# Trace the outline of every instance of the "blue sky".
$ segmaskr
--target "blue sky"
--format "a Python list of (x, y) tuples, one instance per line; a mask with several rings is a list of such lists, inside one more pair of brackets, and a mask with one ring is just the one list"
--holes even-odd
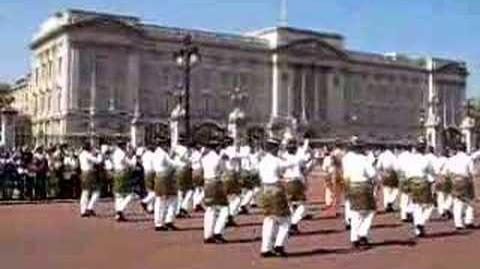
[[(289, 0), (288, 9), (288, 21), (291, 26), (327, 31), (337, 32), (345, 36), (348, 48), (375, 52), (387, 52), (394, 51), (447, 57), (466, 61), (471, 74), (468, 81), (468, 92), (470, 96), (480, 97), (480, 36), (477, 31), (480, 27), (480, 0)], [(135, 15), (141, 17), (144, 21), (174, 26), (187, 27), (232, 32), (240, 32), (277, 25), (280, 12), (280, 0), (75, 0), (0, 0), (0, 81), (10, 81), (28, 71), (29, 59), (28, 42), (40, 23), (57, 10), (68, 8), (78, 8)]]

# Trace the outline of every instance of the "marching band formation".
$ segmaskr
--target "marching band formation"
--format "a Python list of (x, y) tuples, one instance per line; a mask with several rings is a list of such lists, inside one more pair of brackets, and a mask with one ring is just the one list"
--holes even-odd
[[(221, 244), (229, 242), (225, 227), (235, 227), (239, 215), (248, 214), (252, 207), (261, 207), (263, 214), (261, 257), (285, 257), (288, 237), (302, 232), (300, 228), (301, 221), (311, 215), (307, 208), (307, 191), (313, 168), (318, 168), (318, 177), (325, 183), (325, 204), (336, 213), (343, 205), (344, 224), (350, 235), (350, 240), (353, 248), (364, 248), (369, 246), (369, 232), (379, 203), (388, 213), (399, 212), (400, 219), (412, 227), (412, 232), (417, 238), (425, 237), (430, 216), (435, 211), (444, 219), (453, 219), (454, 227), (458, 230), (474, 228), (474, 194), (475, 161), (480, 158), (480, 151), (469, 155), (462, 144), (440, 153), (424, 145), (370, 146), (356, 139), (320, 148), (311, 148), (308, 139), (279, 141), (272, 138), (261, 142), (254, 140), (241, 140), (237, 143), (230, 138), (191, 142), (181, 139), (178, 144), (170, 148), (170, 139), (158, 139), (154, 144), (134, 149), (127, 144), (121, 142), (114, 145), (102, 145), (98, 149), (86, 143), (77, 155), (62, 147), (42, 157), (35, 153), (30, 163), (35, 164), (33, 173), (46, 176), (48, 168), (63, 167), (65, 172), (78, 170), (81, 184), (80, 203), (80, 216), (85, 217), (95, 217), (95, 207), (105, 185), (110, 182), (114, 200), (115, 220), (121, 222), (127, 220), (126, 208), (137, 198), (146, 213), (154, 215), (154, 231), (176, 231), (176, 219), (189, 218), (192, 212), (204, 211), (203, 232), (204, 244)], [(6, 164), (16, 164), (19, 172), (31, 171), (24, 167), (22, 158), (2, 155), (0, 161), (5, 171)], [(137, 196), (136, 186), (140, 182), (146, 191)]]

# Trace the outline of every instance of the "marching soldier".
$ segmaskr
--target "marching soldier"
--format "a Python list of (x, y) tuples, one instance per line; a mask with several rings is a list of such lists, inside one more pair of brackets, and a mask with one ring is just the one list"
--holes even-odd
[(175, 168), (176, 165), (183, 165), (183, 163), (177, 163), (171, 159), (167, 151), (169, 143), (168, 139), (158, 140), (157, 148), (154, 152), (152, 164), (155, 172), (154, 187), (155, 192), (154, 215), (154, 221), (155, 231), (167, 231), (171, 230), (174, 231), (179, 229), (172, 223), (175, 221), (177, 197), (177, 183), (174, 176)]
[(244, 158), (242, 160), (242, 170), (244, 174), (244, 193), (242, 197), (241, 205), (240, 209), (240, 213), (245, 214), (249, 213), (248, 207), (254, 202), (255, 198), (258, 193), (260, 189), (261, 184), (258, 171), (258, 167), (260, 151), (251, 145), (247, 147), (245, 145), (243, 148), (243, 154)]
[(123, 141), (117, 144), (112, 155), (113, 173), (113, 185), (115, 201), (115, 213), (116, 211), (115, 219), (119, 222), (126, 221), (124, 211), (130, 202), (133, 198), (133, 188), (131, 180), (132, 173), (133, 169), (136, 164), (136, 156), (130, 152), (127, 152), (126, 145)]
[(260, 199), (260, 206), (262, 207), (264, 216), (262, 230), (261, 256), (266, 258), (271, 257), (283, 257), (287, 256), (285, 249), (286, 242), (288, 238), (290, 225), (290, 211), (286, 191), (280, 181), (280, 176), (289, 166), (286, 162), (278, 157), (279, 142), (275, 140), (267, 140), (265, 147), (266, 153), (261, 159), (259, 165), (259, 173), (262, 184), (262, 189)]
[(229, 216), (229, 206), (225, 184), (223, 180), (222, 175), (228, 160), (223, 156), (218, 153), (220, 144), (216, 141), (211, 140), (206, 143), (206, 150), (201, 160), (204, 182), (205, 180), (205, 195), (204, 202), (206, 207), (204, 217), (204, 243), (209, 244), (219, 244), (226, 243), (224, 236), (225, 227)]
[(290, 230), (291, 234), (295, 234), (299, 233), (298, 225), (305, 215), (306, 209), (305, 203), (306, 201), (306, 181), (302, 169), (308, 160), (308, 156), (306, 156), (304, 152), (299, 150), (295, 139), (288, 142), (286, 150), (282, 157), (290, 167), (285, 170), (284, 177), (286, 180), (286, 185), (287, 195), (290, 207), (292, 213)]
[[(183, 145), (179, 143), (172, 150), (173, 158), (179, 165), (175, 169), (175, 177), (177, 184), (177, 201), (176, 216), (180, 218), (186, 218), (190, 216), (189, 212), (191, 208), (193, 193), (193, 186), (191, 165), (190, 154), (190, 145)], [(185, 142), (183, 138), (179, 142)]]
[(446, 164), (446, 173), (452, 180), (453, 211), (454, 221), (456, 229), (461, 230), (465, 228), (474, 228), (474, 213), (473, 202), (475, 197), (473, 177), (474, 171), (472, 158), (465, 153), (465, 146), (461, 143), (457, 148), (455, 155), (448, 160)]
[(100, 191), (101, 187), (96, 173), (95, 166), (96, 165), (102, 162), (101, 155), (95, 156), (93, 148), (88, 143), (84, 145), (82, 150), (79, 156), (79, 162), (81, 173), (81, 187), (82, 191), (80, 201), (80, 213), (82, 217), (87, 217), (95, 215), (94, 208), (95, 204), (98, 199), (100, 195)]
[(433, 172), (433, 167), (430, 159), (424, 155), (425, 149), (425, 145), (421, 144), (416, 147), (413, 153), (409, 154), (408, 160), (402, 161), (400, 164), (408, 185), (408, 192), (411, 199), (413, 210), (413, 214), (414, 232), (417, 237), (425, 237), (425, 224), (429, 219), (433, 210), (433, 202), (434, 202), (431, 185), (434, 181)]
[(397, 175), (399, 180), (400, 200), (400, 217), (403, 222), (413, 222), (413, 206), (410, 194), (410, 183), (409, 178), (407, 178), (403, 169), (403, 164), (411, 162), (410, 157), (412, 153), (405, 146), (397, 157), (398, 162), (397, 171)]
[(448, 160), (445, 154), (438, 154), (433, 160), (433, 170), (435, 178), (435, 188), (437, 206), (437, 210), (439, 214), (442, 218), (449, 219), (453, 216), (451, 210), (453, 202), (453, 199), (451, 195), (451, 191), (452, 185), (450, 176), (446, 172), (446, 164)]
[(398, 190), (399, 183), (398, 176), (396, 172), (397, 159), (393, 152), (389, 149), (384, 149), (382, 153), (378, 157), (377, 165), (377, 169), (380, 175), (383, 186), (383, 204), (386, 212), (394, 212), (394, 205), (399, 193), (399, 188)]
[(238, 214), (240, 209), (241, 203), (241, 189), (240, 174), (241, 166), (240, 145), (234, 145), (233, 139), (227, 138), (225, 142), (226, 146), (220, 154), (222, 157), (227, 159), (225, 168), (222, 175), (226, 190), (229, 203), (229, 215), (228, 219), (227, 226), (236, 226), (234, 219)]
[(376, 184), (374, 180), (376, 173), (372, 163), (361, 151), (362, 149), (358, 142), (353, 141), (350, 149), (346, 155), (342, 158), (343, 177), (345, 181), (346, 189), (346, 194), (349, 203), (350, 233), (350, 240), (354, 248), (369, 245), (368, 234), (374, 217), (376, 206), (375, 194), (374, 193)]
[(154, 157), (154, 153), (155, 147), (149, 145), (144, 152), (141, 157), (144, 174), (144, 179), (147, 195), (142, 199), (141, 204), (144, 210), (149, 214), (153, 213), (153, 209), (155, 200), (155, 193), (154, 189), (155, 179), (155, 172), (153, 167)]
[(203, 154), (204, 148), (201, 148), (197, 142), (192, 149), (191, 161), (192, 165), (192, 181), (194, 186), (193, 199), (193, 207), (194, 211), (199, 212), (205, 211), (202, 205), (204, 195), (204, 183), (202, 167), (201, 160)]

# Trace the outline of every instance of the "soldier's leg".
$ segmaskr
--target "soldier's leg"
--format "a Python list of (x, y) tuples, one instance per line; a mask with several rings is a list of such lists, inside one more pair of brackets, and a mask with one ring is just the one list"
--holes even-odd
[(186, 191), (184, 198), (181, 205), (181, 209), (183, 209), (188, 212), (190, 212), (192, 208), (193, 198), (193, 189), (188, 189), (190, 190)]
[(265, 253), (269, 252), (273, 250), (274, 231), (276, 230), (276, 222), (274, 217), (270, 216), (266, 216), (263, 221), (262, 232), (262, 236), (261, 253)]
[(169, 197), (168, 196), (166, 204), (167, 210), (165, 220), (165, 224), (169, 224), (167, 225), (173, 224), (174, 220), (175, 220), (177, 204), (177, 197), (173, 196)]
[(216, 208), (213, 206), (208, 206), (206, 209), (204, 216), (204, 238), (205, 240), (213, 238), (214, 232), (215, 223), (216, 213)]
[(453, 209), (454, 221), (455, 227), (461, 229), (462, 227), (463, 229), (465, 224), (463, 220), (463, 215), (464, 207), (463, 203), (460, 199), (456, 198), (454, 198), (453, 201)]
[(100, 196), (100, 190), (97, 190), (93, 192), (87, 206), (87, 210), (89, 210), (93, 211), (97, 201)]
[(123, 212), (126, 208), (133, 198), (133, 193), (128, 193), (130, 194), (126, 194), (123, 199), (120, 205), (120, 211)]
[(437, 191), (436, 193), (437, 211), (439, 215), (444, 215), (445, 213), (445, 203), (446, 197), (445, 193), (441, 191)]
[(254, 196), (254, 190), (252, 189), (247, 189), (244, 194), (242, 198), (241, 205), (241, 207), (248, 207), (250, 204)]
[(392, 189), (391, 188), (387, 186), (383, 186), (383, 204), (384, 208), (387, 208), (389, 206), (390, 202)]
[(284, 248), (286, 244), (288, 238), (290, 225), (290, 218), (288, 217), (276, 217), (277, 228), (277, 232), (274, 247), (277, 248)]
[(355, 210), (351, 210), (350, 213), (350, 223), (351, 227), (350, 232), (350, 240), (352, 244), (354, 244), (358, 243), (359, 238), (359, 234), (361, 221), (359, 212)]
[(474, 225), (474, 209), (471, 203), (473, 202), (470, 202), (465, 204), (465, 216), (464, 221), (465, 225), (470, 226)]
[(236, 194), (232, 194), (234, 195), (229, 195), (229, 208), (230, 216), (234, 217), (237, 216), (240, 208), (241, 200), (241, 196)]
[(177, 201), (176, 205), (175, 214), (178, 215), (180, 214), (180, 212), (184, 197), (185, 193), (185, 192), (180, 190), (177, 192), (177, 196), (176, 201)]
[(373, 221), (374, 215), (374, 211), (364, 211), (366, 212), (361, 212), (360, 217), (361, 218), (360, 225), (358, 231), (358, 236), (361, 238), (368, 238), (368, 235)]
[(351, 223), (352, 216), (351, 215), (352, 211), (351, 208), (351, 204), (349, 200), (350, 199), (346, 199), (345, 201), (344, 210), (344, 221), (347, 228), (350, 227)]
[(155, 197), (154, 208), (154, 226), (157, 228), (163, 227), (166, 213), (166, 199), (163, 197), (157, 197), (159, 196)]
[(90, 193), (90, 191), (86, 190), (82, 190), (81, 196), (80, 199), (80, 214), (83, 215), (86, 213), (89, 201)]
[(196, 208), (201, 205), (204, 197), (204, 192), (202, 187), (196, 187), (194, 192), (193, 199), (193, 207)]
[(298, 225), (298, 224), (303, 218), (305, 214), (306, 210), (305, 203), (303, 202), (296, 202), (295, 204), (296, 208), (295, 209), (292, 213), (291, 222), (292, 225)]
[(217, 235), (223, 235), (227, 222), (229, 214), (229, 210), (228, 206), (221, 206), (218, 210), (218, 215), (216, 219), (214, 230), (214, 234)]
[(155, 201), (155, 192), (151, 190), (148, 190), (147, 193), (147, 195), (142, 199), (142, 203), (149, 205), (149, 204), (153, 204)]
[(123, 203), (123, 199), (124, 199), (123, 195), (119, 193), (115, 193), (114, 196), (114, 204), (115, 212), (117, 212), (117, 213), (121, 211), (121, 208)]

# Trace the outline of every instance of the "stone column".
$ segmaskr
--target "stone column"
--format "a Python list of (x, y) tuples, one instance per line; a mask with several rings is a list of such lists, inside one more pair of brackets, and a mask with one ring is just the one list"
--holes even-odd
[(79, 105), (78, 99), (78, 95), (80, 82), (79, 78), (80, 74), (80, 62), (79, 60), (80, 56), (80, 52), (78, 48), (71, 46), (69, 52), (70, 59), (69, 60), (69, 68), (70, 72), (69, 75), (69, 79), (68, 90), (69, 94), (68, 96), (70, 99), (68, 104), (70, 109), (78, 109)]
[(305, 124), (307, 123), (306, 106), (306, 102), (307, 74), (306, 69), (303, 65), (301, 68), (300, 66), (301, 78), (301, 121), (304, 125)]
[(271, 118), (277, 118), (278, 116), (279, 93), (279, 87), (280, 75), (278, 59), (278, 54), (273, 54), (272, 59), (272, 103)]
[(427, 120), (425, 126), (426, 130), (426, 134), (427, 146), (433, 147), (437, 151), (443, 147), (441, 138), (440, 133), (440, 128), (441, 122), (440, 117), (438, 114), (438, 106), (439, 102), (438, 97), (438, 93), (434, 81), (433, 70), (434, 72), (434, 64), (433, 59), (429, 58), (427, 61), (428, 81), (428, 97)]
[(14, 147), (15, 147), (15, 122), (14, 118), (16, 114), (16, 112), (12, 110), (8, 109), (4, 109), (6, 110), (1, 111), (1, 142), (0, 144), (4, 147), (10, 149)]

